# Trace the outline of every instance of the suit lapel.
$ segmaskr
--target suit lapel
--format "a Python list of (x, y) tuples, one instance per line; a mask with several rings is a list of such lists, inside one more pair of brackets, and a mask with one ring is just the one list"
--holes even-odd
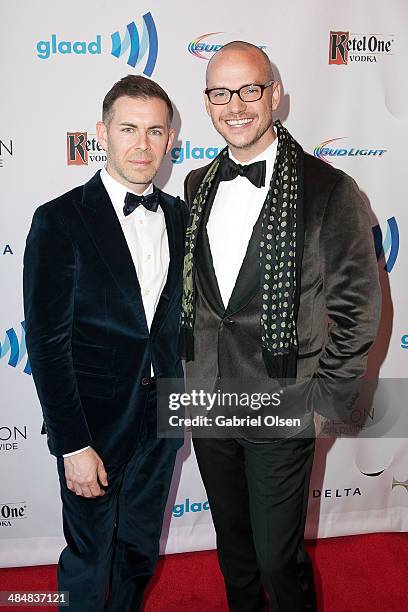
[(181, 231), (181, 227), (176, 227), (175, 220), (175, 213), (174, 208), (178, 206), (177, 199), (171, 204), (168, 196), (155, 188), (159, 193), (159, 203), (164, 213), (166, 225), (169, 253), (169, 264), (166, 282), (159, 299), (154, 316), (151, 328), (151, 334), (155, 333), (169, 310), (169, 306), (175, 294), (177, 287), (181, 287), (182, 274), (181, 270), (182, 260), (182, 248), (177, 248), (177, 244), (184, 246), (183, 236), (176, 234)]
[(261, 277), (260, 258), (260, 246), (262, 230), (262, 220), (263, 208), (262, 208), (248, 244), (247, 250), (243, 261), (232, 293), (226, 311), (226, 315), (231, 315), (244, 308), (259, 290)]
[(139, 283), (131, 255), (118, 218), (107, 192), (101, 180), (98, 172), (84, 187), (83, 197), (80, 207), (81, 217), (102, 259), (125, 297), (130, 303), (141, 324), (147, 329), (147, 325)]
[(199, 277), (201, 289), (206, 300), (220, 317), (232, 314), (243, 308), (254, 296), (260, 288), (260, 262), (259, 253), (262, 229), (262, 218), (263, 206), (253, 230), (232, 294), (226, 307), (223, 302), (214, 268), (207, 230), (207, 224), (220, 180), (215, 179), (207, 198), (198, 238), (196, 261), (197, 271)]
[(201, 289), (206, 300), (220, 317), (224, 316), (225, 310), (225, 306), (223, 302), (214, 268), (212, 256), (207, 229), (207, 225), (219, 183), (219, 179), (215, 178), (207, 197), (198, 236), (196, 258), (197, 273), (199, 277)]

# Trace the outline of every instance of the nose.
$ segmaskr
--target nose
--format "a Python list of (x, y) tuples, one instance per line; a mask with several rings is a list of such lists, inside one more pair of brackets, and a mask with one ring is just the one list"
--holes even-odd
[(140, 150), (145, 151), (149, 149), (150, 148), (150, 144), (149, 137), (147, 131), (139, 130), (137, 134), (137, 137), (135, 143), (135, 147)]
[(230, 112), (235, 114), (238, 113), (245, 111), (247, 106), (245, 102), (241, 100), (237, 92), (233, 93), (228, 105)]

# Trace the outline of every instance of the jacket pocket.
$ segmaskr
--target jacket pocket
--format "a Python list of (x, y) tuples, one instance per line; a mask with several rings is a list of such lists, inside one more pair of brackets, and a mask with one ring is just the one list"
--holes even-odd
[(83, 372), (110, 373), (114, 367), (116, 351), (116, 348), (103, 346), (86, 344), (73, 342), (72, 347), (73, 362), (76, 370)]
[(75, 373), (78, 385), (80, 395), (84, 397), (91, 397), (101, 399), (111, 399), (115, 397), (116, 389), (117, 377), (115, 376), (85, 371), (77, 369), (76, 368)]

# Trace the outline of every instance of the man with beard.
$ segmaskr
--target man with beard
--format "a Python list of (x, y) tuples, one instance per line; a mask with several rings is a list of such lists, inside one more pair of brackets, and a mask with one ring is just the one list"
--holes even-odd
[(145, 587), (152, 577), (158, 556), (162, 520), (180, 439), (156, 439), (156, 378), (182, 378), (183, 374), (176, 343), (180, 318), (181, 278), (187, 210), (184, 203), (154, 187), (152, 181), (173, 141), (172, 123), (173, 107), (167, 95), (157, 83), (141, 76), (127, 76), (115, 84), (103, 100), (103, 120), (96, 124), (98, 140), (107, 155), (107, 165), (87, 182), (35, 210), (24, 258), (24, 292), (27, 346), (34, 380), (43, 411), (50, 452), (57, 457), (63, 509), (63, 527), (67, 544), (58, 563), (58, 589), (69, 593), (71, 611), (140, 611)]
[[(264, 52), (250, 43), (235, 41), (224, 46), (208, 63), (205, 105), (214, 126), (228, 145), (211, 164), (191, 172), (185, 182), (186, 200), (190, 208), (190, 220), (187, 232), (182, 309), (181, 350), (187, 361), (187, 378), (220, 381), (224, 379), (284, 381), (322, 379), (351, 380), (364, 374), (369, 348), (375, 338), (379, 315), (379, 290), (377, 265), (368, 214), (352, 178), (306, 153), (279, 121), (273, 123), (273, 115), (280, 101), (280, 85), (274, 79), (270, 61)], [(297, 612), (316, 609), (313, 570), (304, 545), (304, 529), (314, 448), (314, 420), (310, 414), (294, 434), (288, 429), (286, 437), (258, 440), (249, 436), (223, 438), (194, 438), (194, 447), (209, 501), (216, 531), (218, 555), (231, 611), (238, 612), (267, 610), (262, 585), (266, 590), (273, 612)]]

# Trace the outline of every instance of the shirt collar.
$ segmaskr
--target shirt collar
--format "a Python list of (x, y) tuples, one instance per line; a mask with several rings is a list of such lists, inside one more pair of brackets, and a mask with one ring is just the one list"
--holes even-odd
[(267, 185), (271, 177), (276, 157), (277, 152), (278, 140), (277, 134), (276, 137), (272, 144), (267, 147), (262, 153), (244, 163), (240, 162), (233, 155), (228, 147), (228, 154), (230, 158), (237, 164), (246, 165), (265, 160), (266, 162), (266, 171)]
[[(109, 174), (105, 167), (103, 167), (100, 173), (100, 177), (107, 191), (113, 205), (115, 209), (119, 212), (124, 216), (123, 211), (124, 202), (125, 198), (127, 192), (136, 193), (130, 190), (114, 178)], [(151, 183), (145, 190), (142, 194), (136, 194), (146, 196), (153, 192), (153, 184)]]

